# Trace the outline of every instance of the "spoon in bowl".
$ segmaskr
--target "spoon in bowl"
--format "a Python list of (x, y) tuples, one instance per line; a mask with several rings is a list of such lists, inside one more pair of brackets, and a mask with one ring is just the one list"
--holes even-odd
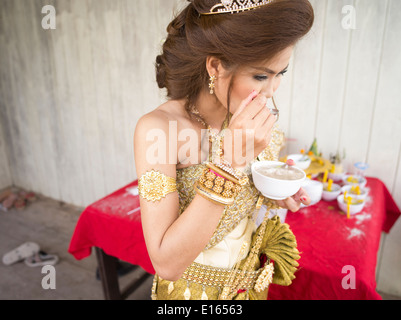
[(295, 161), (292, 159), (288, 159), (284, 165), (283, 164), (281, 168), (288, 169), (293, 166), (295, 165)]

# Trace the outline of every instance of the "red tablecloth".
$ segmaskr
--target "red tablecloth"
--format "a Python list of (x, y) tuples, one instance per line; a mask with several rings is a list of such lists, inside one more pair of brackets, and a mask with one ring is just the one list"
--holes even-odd
[(129, 263), (140, 266), (147, 272), (154, 274), (155, 272), (148, 255), (142, 229), (140, 211), (131, 212), (139, 207), (139, 196), (134, 196), (129, 190), (138, 185), (138, 180), (97, 201), (86, 208), (82, 213), (78, 221), (68, 250), (76, 259), (80, 260), (87, 257), (91, 254), (91, 248), (95, 246), (101, 248), (106, 254), (111, 255)]
[[(298, 248), (301, 253), (300, 266), (292, 285), (288, 287), (271, 285), (268, 299), (382, 299), (375, 291), (376, 285), (375, 272), (381, 232), (389, 232), (401, 213), (384, 184), (378, 179), (368, 178), (367, 186), (370, 190), (370, 197), (363, 211), (349, 219), (344, 214), (340, 213), (336, 202), (327, 202), (321, 201), (316, 205), (302, 209), (296, 213), (288, 213), (286, 220), (297, 238)], [(80, 216), (70, 243), (69, 252), (77, 259), (82, 259), (90, 255), (92, 246), (100, 247), (108, 254), (141, 267), (149, 273), (154, 273), (146, 248), (142, 230), (139, 210), (131, 212), (139, 207), (139, 197), (131, 194), (130, 188), (137, 186), (137, 180), (87, 207)], [(355, 268), (355, 289), (344, 289), (342, 285), (343, 279), (347, 284), (351, 274), (349, 268)]]
[[(301, 253), (300, 267), (291, 286), (287, 287), (272, 285), (269, 291), (269, 299), (348, 299), (382, 299), (376, 292), (376, 281), (375, 274), (381, 231), (388, 232), (400, 215), (400, 211), (384, 184), (378, 179), (368, 178), (367, 188), (371, 190), (363, 211), (353, 216), (349, 220), (339, 209), (336, 201), (330, 202), (321, 201), (316, 205), (302, 209), (297, 213), (288, 213), (286, 221), (290, 226), (297, 239), (298, 249)], [(355, 276), (355, 289), (350, 288), (344, 289), (342, 284), (344, 276), (345, 288), (350, 283), (349, 278), (353, 272)]]

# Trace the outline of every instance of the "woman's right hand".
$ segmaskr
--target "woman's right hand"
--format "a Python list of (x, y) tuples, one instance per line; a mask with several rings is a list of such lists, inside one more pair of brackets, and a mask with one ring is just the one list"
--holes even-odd
[(228, 127), (229, 131), (224, 134), (224, 159), (231, 163), (233, 168), (243, 168), (258, 155), (269, 145), (271, 138), (271, 133), (277, 116), (272, 115), (266, 106), (267, 98), (263, 95), (253, 91), (247, 98), (242, 101), (238, 108), (234, 113), (231, 119)]

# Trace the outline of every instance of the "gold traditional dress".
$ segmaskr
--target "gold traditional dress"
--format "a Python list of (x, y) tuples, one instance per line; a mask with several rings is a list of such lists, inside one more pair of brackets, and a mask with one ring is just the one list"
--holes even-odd
[[(282, 285), (290, 285), (294, 277), (294, 273), (298, 265), (299, 253), (296, 247), (296, 240), (288, 225), (281, 223), (277, 215), (268, 220), (269, 210), (278, 208), (274, 203), (268, 199), (263, 198), (252, 182), (251, 166), (254, 161), (271, 160), (277, 160), (284, 138), (283, 133), (275, 126), (270, 145), (249, 164), (244, 171), (249, 176), (249, 181), (235, 199), (234, 204), (226, 206), (216, 229), (208, 244), (195, 260), (185, 271), (179, 280), (172, 282), (155, 275), (152, 290), (152, 299), (163, 300), (184, 300), (251, 299), (267, 299), (268, 286), (271, 282)], [(194, 186), (205, 167), (204, 163), (177, 170), (176, 185), (179, 194), (180, 214), (187, 208), (196, 194)], [(262, 204), (266, 205), (267, 211), (261, 213), (265, 216), (261, 224), (257, 227), (256, 220)]]

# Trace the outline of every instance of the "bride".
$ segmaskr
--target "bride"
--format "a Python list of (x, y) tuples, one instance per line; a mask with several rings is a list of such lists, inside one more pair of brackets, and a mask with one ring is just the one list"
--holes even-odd
[[(160, 88), (166, 88), (168, 101), (142, 117), (137, 124), (134, 139), (135, 162), (139, 184), (142, 225), (148, 252), (156, 273), (152, 290), (152, 299), (266, 299), (270, 282), (290, 286), (299, 258), (295, 237), (287, 225), (281, 223), (277, 217), (268, 219), (269, 209), (284, 208), (296, 212), (302, 203), (308, 205), (311, 200), (303, 189), (288, 199), (277, 201), (263, 198), (253, 184), (249, 166), (255, 161), (277, 159), (283, 140), (283, 134), (276, 125), (278, 116), (266, 107), (267, 99), (272, 99), (289, 67), (289, 61), (296, 43), (309, 32), (314, 20), (313, 8), (307, 0), (192, 0), (167, 27), (168, 34), (161, 53), (156, 59), (157, 82)], [(153, 129), (167, 136), (167, 143), (156, 143), (146, 138)], [(260, 225), (255, 222), (262, 204), (268, 208)], [(190, 139), (190, 144), (179, 134), (186, 132), (197, 139)], [(192, 155), (181, 150), (189, 150)]]

